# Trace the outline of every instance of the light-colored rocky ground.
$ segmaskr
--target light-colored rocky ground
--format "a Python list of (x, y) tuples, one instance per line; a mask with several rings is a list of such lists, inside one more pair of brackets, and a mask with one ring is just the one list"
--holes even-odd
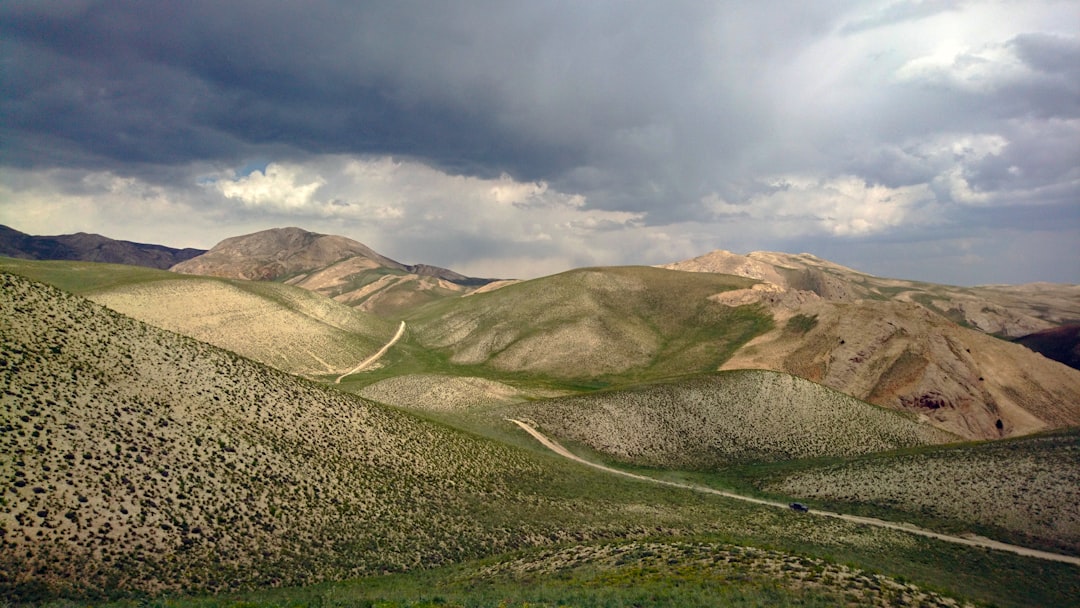
[(544, 396), (550, 396), (552, 393), (533, 390), (525, 391), (503, 383), (483, 378), (450, 376), (431, 374), (417, 374), (394, 377), (377, 382), (361, 389), (358, 394), (366, 398), (395, 406), (413, 409), (444, 412), (465, 411), (485, 406), (513, 403)]
[[(834, 302), (818, 298), (792, 299), (792, 292), (773, 293), (763, 290), (755, 294), (774, 314), (778, 326), (748, 343), (723, 364), (722, 369), (772, 369), (795, 374), (875, 404), (920, 415), (941, 428), (971, 439), (1007, 437), (1080, 424), (1080, 372), (1017, 345), (957, 325), (914, 303), (870, 301)], [(808, 327), (797, 328), (800, 318)]]
[(1055, 325), (1080, 320), (1080, 286), (1043, 283), (1009, 286), (958, 287), (876, 277), (806, 254), (797, 255), (773, 252), (754, 252), (744, 255), (718, 250), (695, 258), (664, 265), (663, 268), (695, 272), (723, 273), (754, 278), (780, 287), (784, 290), (809, 291), (829, 301), (852, 302), (863, 300), (891, 300), (916, 303), (941, 316), (965, 324), (983, 332), (1010, 337), (1020, 337)]

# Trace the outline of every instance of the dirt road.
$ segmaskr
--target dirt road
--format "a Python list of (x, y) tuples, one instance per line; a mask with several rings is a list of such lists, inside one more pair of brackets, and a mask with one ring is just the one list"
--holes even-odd
[[(920, 528), (912, 524), (891, 522), (879, 519), (818, 510), (813, 510), (808, 514), (824, 517), (829, 517), (872, 526), (891, 529), (962, 545), (999, 550), (1039, 559), (1062, 562), (1080, 566), (1080, 558), (1032, 549), (1000, 542), (972, 535), (963, 537), (943, 534)], [(528, 423), (516, 419), (506, 418), (510, 422), (514, 423), (531, 435), (543, 445), (560, 456), (609, 473), (657, 484), (717, 495), (743, 501), (777, 508), (788, 509), (789, 505), (692, 484), (668, 481), (628, 472), (588, 461), (575, 455), (555, 441), (545, 436)]]
[(356, 366), (344, 373), (335, 380), (335, 384), (339, 384), (343, 378), (362, 370), (382, 357), (402, 336), (407, 325), (402, 321), (396, 333), (389, 342), (373, 355), (360, 363)]

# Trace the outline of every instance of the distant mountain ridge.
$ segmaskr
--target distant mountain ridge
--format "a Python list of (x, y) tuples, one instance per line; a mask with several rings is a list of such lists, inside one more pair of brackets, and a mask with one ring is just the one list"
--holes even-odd
[(808, 254), (793, 254), (759, 251), (742, 255), (723, 250), (716, 250), (692, 259), (661, 265), (661, 269), (730, 274), (758, 279), (764, 282), (759, 295), (767, 291), (776, 292), (768, 297), (806, 300), (818, 298), (834, 302), (857, 302), (866, 300), (912, 302), (954, 322), (999, 337), (1016, 338), (1064, 324), (1080, 322), (1080, 285), (1033, 283), (1025, 285), (995, 285), (960, 287), (873, 276)]
[(178, 249), (161, 245), (140, 243), (113, 239), (100, 235), (80, 232), (75, 234), (51, 236), (33, 236), (0, 224), (0, 255), (22, 259), (83, 261), (124, 264), (162, 269), (167, 269), (176, 264), (203, 254), (205, 250), (190, 248)]
[(171, 270), (179, 273), (252, 280), (279, 280), (323, 294), (354, 307), (375, 312), (390, 313), (440, 297), (462, 295), (496, 280), (471, 277), (443, 268), (425, 264), (407, 265), (384, 256), (361, 243), (345, 237), (315, 233), (294, 227), (272, 229), (226, 239), (204, 254), (173, 266)]

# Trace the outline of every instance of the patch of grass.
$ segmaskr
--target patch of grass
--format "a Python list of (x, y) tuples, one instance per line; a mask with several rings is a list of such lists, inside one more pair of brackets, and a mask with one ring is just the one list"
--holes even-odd
[(785, 327), (785, 332), (796, 334), (806, 334), (818, 325), (818, 314), (808, 315), (800, 313), (791, 317), (788, 321)]

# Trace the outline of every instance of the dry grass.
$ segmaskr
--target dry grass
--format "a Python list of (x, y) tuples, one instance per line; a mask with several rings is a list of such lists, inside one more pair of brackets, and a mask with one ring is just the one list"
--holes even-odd
[(575, 441), (622, 461), (645, 465), (697, 469), (721, 466), (735, 462), (766, 461), (862, 454), (904, 447), (953, 441), (955, 437), (905, 416), (870, 405), (824, 387), (790, 375), (748, 370), (680, 380), (630, 389), (528, 403), (507, 409), (513, 416), (529, 418), (557, 436)]
[[(83, 300), (11, 275), (2, 275), (0, 435), (0, 477), (6, 481), (0, 504), (0, 579), (9, 591), (44, 586), (73, 592), (106, 589), (219, 589), (245, 584), (297, 583), (442, 563), (545, 539), (557, 520), (577, 507), (534, 497), (522, 505), (516, 485), (543, 477), (542, 469), (518, 452), (426, 424), (398, 412), (291, 378), (207, 345), (144, 325)], [(516, 511), (534, 509), (543, 504), (549, 523), (510, 525)]]
[(91, 299), (110, 308), (156, 326), (183, 334), (235, 352), (287, 372), (304, 375), (330, 375), (343, 372), (370, 355), (393, 334), (393, 328), (387, 323), (301, 289), (269, 283), (232, 283), (216, 280), (187, 280), (180, 281), (160, 281), (90, 293)]
[(458, 412), (493, 405), (513, 403), (550, 395), (534, 390), (522, 390), (504, 383), (483, 378), (450, 376), (431, 374), (413, 374), (386, 379), (360, 389), (357, 393), (366, 398), (399, 407), (429, 411)]
[(1080, 555), (1080, 432), (1067, 433), (885, 457), (873, 457), (790, 474), (764, 485), (764, 489), (789, 495), (842, 503), (864, 503), (955, 522), (976, 524), (992, 530), (1004, 530), (1015, 534), (1020, 541)]

